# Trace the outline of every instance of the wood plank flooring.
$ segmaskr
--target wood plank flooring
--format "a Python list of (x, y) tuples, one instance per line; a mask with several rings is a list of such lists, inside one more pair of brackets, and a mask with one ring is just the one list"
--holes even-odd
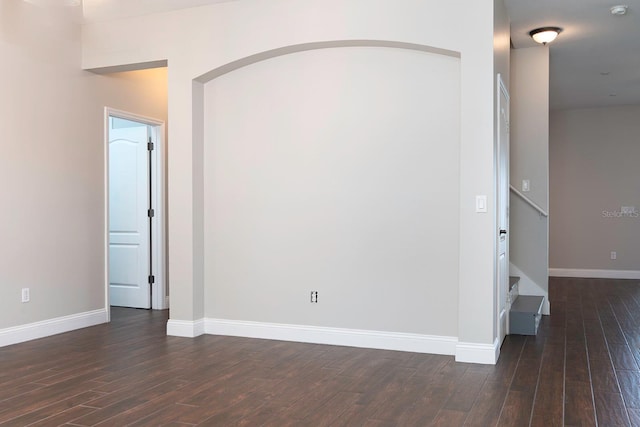
[(550, 289), (553, 316), (543, 318), (538, 337), (508, 336), (503, 345), (499, 363), (495, 366), (455, 363), (454, 357), (205, 335), (192, 340), (165, 336), (167, 313), (113, 308), (112, 323), (0, 349), (0, 425), (9, 426), (301, 426), (640, 426), (640, 281), (551, 278)]

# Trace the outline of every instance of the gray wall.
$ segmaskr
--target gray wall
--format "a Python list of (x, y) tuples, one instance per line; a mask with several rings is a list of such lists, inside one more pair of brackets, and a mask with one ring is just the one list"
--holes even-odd
[[(512, 50), (511, 58), (511, 114), (510, 137), (510, 183), (521, 191), (522, 179), (530, 180), (530, 191), (524, 194), (544, 209), (548, 209), (549, 133), (549, 47), (539, 47)], [(548, 288), (548, 220), (537, 213), (533, 208), (511, 192), (510, 203), (510, 262), (528, 276), (542, 292), (546, 293)], [(524, 293), (535, 291), (520, 289)]]
[[(0, 329), (104, 308), (104, 149), (103, 145), (104, 105), (166, 120), (166, 70), (123, 73), (108, 76), (82, 72), (80, 66), (80, 29), (71, 19), (76, 12), (73, 8), (47, 8), (16, 0), (3, 0), (0, 5), (0, 55), (3, 65), (0, 69), (0, 79), (3, 83), (0, 105), (1, 140), (0, 177), (2, 184), (2, 208), (0, 214)], [(24, 286), (31, 289), (31, 303), (21, 304), (21, 290)]]
[[(245, 67), (207, 83), (205, 94), (205, 317), (452, 336), (458, 333), (459, 193), (459, 58), (390, 48), (334, 48), (287, 55)], [(308, 302), (311, 290), (319, 291), (319, 304)]]
[[(510, 20), (503, 0), (494, 0), (494, 72), (501, 74), (504, 84), (508, 89), (510, 85)], [(497, 93), (497, 86), (493, 92)], [(497, 95), (494, 100), (497, 104)]]
[[(551, 137), (550, 141), (551, 157), (551, 224), (550, 267), (557, 268), (615, 270), (640, 270), (640, 214), (618, 216), (622, 206), (635, 206), (640, 213), (640, 169), (637, 164), (640, 157), (640, 105), (617, 107), (556, 111), (551, 113)], [(617, 260), (610, 260), (610, 251), (617, 251)], [(612, 213), (607, 217), (604, 211)]]

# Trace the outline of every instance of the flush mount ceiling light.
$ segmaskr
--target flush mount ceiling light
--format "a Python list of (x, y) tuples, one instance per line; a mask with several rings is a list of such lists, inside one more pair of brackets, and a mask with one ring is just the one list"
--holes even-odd
[(625, 15), (627, 12), (628, 6), (626, 5), (616, 5), (611, 8), (610, 11), (612, 15)]
[(544, 27), (542, 28), (535, 29), (529, 32), (529, 35), (538, 43), (545, 45), (553, 41), (558, 35), (562, 30), (561, 28), (557, 27)]

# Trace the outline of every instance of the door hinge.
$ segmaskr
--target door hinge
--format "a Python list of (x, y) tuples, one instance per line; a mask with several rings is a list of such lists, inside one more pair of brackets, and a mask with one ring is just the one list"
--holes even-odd
[(150, 151), (154, 150), (154, 143), (149, 140), (148, 145), (148, 151)]
[(149, 284), (154, 284), (155, 280), (155, 276), (154, 275), (150, 275), (149, 274), (148, 279)]
[(148, 216), (149, 218), (153, 218), (155, 214), (154, 209), (148, 209)]

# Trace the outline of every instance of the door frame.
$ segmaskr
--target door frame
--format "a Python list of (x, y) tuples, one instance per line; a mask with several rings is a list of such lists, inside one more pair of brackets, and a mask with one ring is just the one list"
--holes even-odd
[[(509, 140), (506, 141), (507, 146), (506, 149), (506, 168), (501, 168), (500, 163), (501, 147), (505, 142), (501, 140), (500, 135), (502, 99), (503, 94), (505, 98), (509, 109), (510, 105), (510, 94), (499, 72), (496, 77), (496, 130), (495, 137), (496, 141), (495, 150), (495, 181), (496, 185), (495, 190), (495, 228), (494, 253), (495, 259), (494, 268), (496, 280), (495, 281), (495, 304), (496, 340), (500, 340), (503, 334), (508, 336), (509, 332), (509, 312), (510, 308), (509, 293), (509, 276), (510, 260), (509, 255), (510, 247), (509, 242), (510, 238), (509, 233), (509, 206), (510, 188), (509, 184), (510, 178), (509, 165), (510, 147)], [(505, 304), (505, 330), (502, 331), (501, 313), (500, 264), (500, 232), (501, 224), (500, 220), (501, 214), (499, 210), (500, 206), (501, 178), (501, 173), (506, 173), (506, 200), (503, 202), (506, 216), (505, 255), (505, 259), (507, 271), (506, 286), (506, 294), (507, 300)], [(503, 344), (500, 341), (498, 345)]]
[(109, 117), (115, 117), (145, 124), (153, 128), (155, 135), (154, 148), (152, 152), (152, 175), (151, 190), (155, 224), (151, 231), (152, 241), (152, 259), (155, 279), (152, 288), (151, 308), (155, 310), (168, 309), (166, 290), (165, 270), (166, 266), (166, 251), (165, 192), (165, 171), (166, 167), (165, 144), (165, 122), (160, 120), (108, 107), (104, 107), (104, 232), (104, 265), (105, 307), (108, 321), (110, 321), (109, 265), (110, 261), (109, 256)]

